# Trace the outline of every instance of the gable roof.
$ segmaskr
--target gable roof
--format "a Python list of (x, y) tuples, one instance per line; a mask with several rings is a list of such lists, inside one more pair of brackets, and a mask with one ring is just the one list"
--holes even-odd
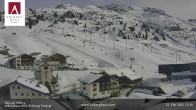
[(48, 57), (48, 59), (52, 58), (57, 60), (66, 59), (66, 57), (65, 56), (61, 54), (56, 53)]
[(66, 59), (67, 59), (64, 55), (56, 53), (52, 55), (47, 58), (47, 61), (58, 61), (62, 64), (66, 63)]
[(98, 74), (91, 73), (91, 74), (86, 75), (78, 79), (78, 81), (86, 83), (88, 83), (88, 84), (93, 82), (102, 77), (104, 75)]
[(22, 54), (21, 56), (22, 60), (23, 58), (32, 59), (34, 60), (36, 58), (31, 56), (31, 55), (26, 54)]
[(35, 60), (37, 58), (30, 56), (32, 55), (24, 54), (20, 54), (12, 57), (10, 57), (10, 59), (14, 59), (20, 57), (22, 57), (22, 59), (25, 58), (31, 59)]
[(117, 75), (119, 77), (123, 77), (124, 76), (128, 78), (133, 81), (134, 80), (136, 80), (141, 78), (143, 77), (139, 74), (134, 72), (130, 69), (128, 68), (126, 68), (124, 69), (111, 70), (105, 71), (105, 72), (110, 75)]
[(19, 77), (12, 79), (0, 82), (0, 87), (5, 87), (3, 86), (9, 85), (15, 83), (19, 84), (33, 90), (46, 94), (49, 94), (49, 91), (47, 87), (45, 86), (30, 80), (24, 78), (20, 76)]

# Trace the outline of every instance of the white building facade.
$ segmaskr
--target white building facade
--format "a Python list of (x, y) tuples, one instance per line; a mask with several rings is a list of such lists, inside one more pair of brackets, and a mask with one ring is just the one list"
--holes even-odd
[(19, 77), (14, 79), (8, 80), (6, 81), (1, 83), (0, 86), (0, 97), (2, 97), (2, 99), (49, 99), (49, 91), (47, 87), (41, 84), (35, 82), (31, 80), (26, 79), (22, 77)]
[(24, 86), (17, 84), (13, 84), (11, 85), (10, 86), (10, 93), (11, 99), (49, 99), (49, 95), (47, 95), (39, 91), (34, 90)]
[(85, 96), (89, 99), (100, 99), (107, 98), (111, 96), (111, 85), (110, 78), (111, 77), (100, 74), (91, 74), (87, 75), (77, 80), (81, 81), (80, 82), (80, 93)]

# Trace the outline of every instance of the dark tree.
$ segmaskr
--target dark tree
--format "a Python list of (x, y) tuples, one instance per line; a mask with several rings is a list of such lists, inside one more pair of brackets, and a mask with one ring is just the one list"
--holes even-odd
[(146, 41), (148, 38), (148, 32), (145, 28), (145, 32), (146, 34), (144, 38)]
[(83, 19), (84, 17), (85, 16), (81, 13), (79, 13), (79, 20)]
[(31, 18), (28, 19), (29, 23), (29, 29), (32, 29), (33, 22), (32, 22)]
[(126, 30), (126, 22), (123, 27), (123, 30)]
[(73, 12), (69, 11), (67, 11), (64, 16), (64, 17), (69, 18), (75, 18), (75, 16)]
[(54, 14), (54, 18), (57, 18), (58, 16), (56, 11)]
[(135, 29), (134, 27), (129, 27), (129, 29), (132, 33), (136, 30)]
[(115, 27), (113, 27), (113, 31), (115, 31)]
[(85, 22), (84, 27), (85, 28), (87, 28), (87, 24)]
[(45, 85), (48, 89), (51, 94), (52, 90), (50, 85), (46, 80)]

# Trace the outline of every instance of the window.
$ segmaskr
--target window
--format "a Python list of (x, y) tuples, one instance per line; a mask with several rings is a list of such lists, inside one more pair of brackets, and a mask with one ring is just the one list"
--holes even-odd
[(17, 64), (17, 66), (20, 66), (20, 64)]
[(12, 89), (15, 89), (15, 86), (12, 86)]
[(85, 94), (88, 95), (88, 93)]
[(102, 92), (102, 94), (105, 94), (105, 92)]
[(47, 68), (49, 67), (44, 67), (45, 70), (49, 69)]
[(95, 89), (94, 87), (93, 91), (97, 91), (96, 87)]
[(22, 96), (25, 94), (21, 93), (21, 97)]
[(96, 96), (98, 94), (93, 94), (93, 96)]
[(15, 96), (17, 96), (17, 93), (15, 93)]
[(18, 89), (20, 89), (20, 86), (18, 86)]
[(97, 86), (97, 84), (93, 84), (93, 86)]
[(83, 85), (85, 85), (87, 84), (83, 82)]
[(86, 90), (86, 87), (83, 87), (83, 90)]
[(38, 95), (41, 96), (41, 94)]
[(29, 96), (29, 93), (27, 93), (27, 96)]
[(20, 62), (20, 60), (17, 60), (17, 62)]
[(34, 96), (34, 93), (32, 93), (32, 96)]

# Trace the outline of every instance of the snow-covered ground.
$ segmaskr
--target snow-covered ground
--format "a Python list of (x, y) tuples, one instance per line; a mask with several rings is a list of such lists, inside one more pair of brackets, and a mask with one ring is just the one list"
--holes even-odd
[(0, 82), (3, 81), (5, 81), (13, 79), (18, 77), (19, 76), (25, 77), (26, 78), (33, 79), (34, 77), (34, 73), (32, 71), (18, 70), (9, 69), (9, 68), (0, 67)]

